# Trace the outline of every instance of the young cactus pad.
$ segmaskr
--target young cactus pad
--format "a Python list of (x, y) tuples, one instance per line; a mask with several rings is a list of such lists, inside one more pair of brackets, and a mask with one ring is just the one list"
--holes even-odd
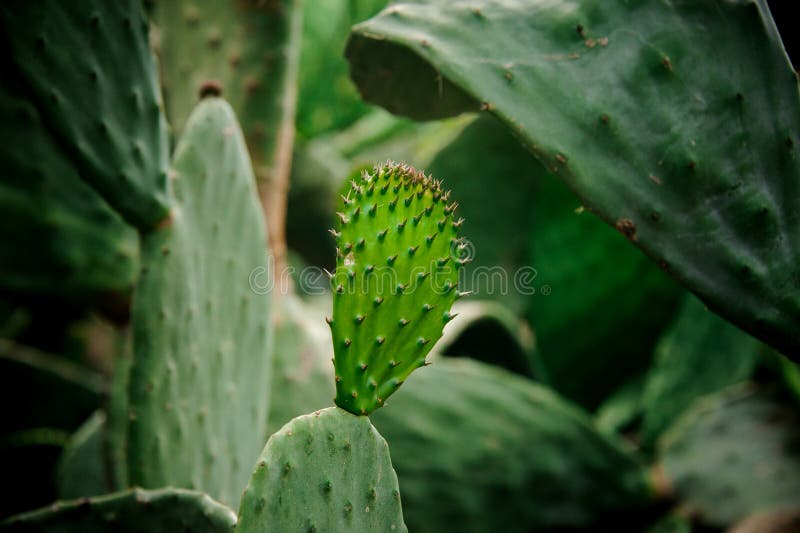
[(440, 182), (406, 165), (387, 163), (353, 181), (339, 216), (338, 230), (331, 230), (337, 242), (337, 265), (332, 281), (334, 301), (331, 325), (335, 357), (336, 405), (352, 413), (365, 416), (381, 406), (414, 369), (425, 365), (425, 357), (442, 333), (444, 325), (453, 317), (449, 310), (457, 297), (458, 269), (468, 260), (459, 258), (461, 243), (457, 234), (461, 221), (454, 218), (455, 204), (448, 201), (449, 192), (443, 190)]

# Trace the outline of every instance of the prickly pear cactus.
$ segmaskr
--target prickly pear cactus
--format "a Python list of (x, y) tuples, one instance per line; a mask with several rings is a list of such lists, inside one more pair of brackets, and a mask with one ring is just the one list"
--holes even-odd
[(338, 230), (331, 230), (337, 242), (337, 266), (332, 281), (334, 301), (331, 325), (335, 356), (336, 404), (351, 413), (365, 415), (382, 406), (387, 398), (396, 391), (412, 371), (426, 364), (425, 357), (442, 334), (443, 327), (454, 316), (449, 312), (458, 295), (458, 271), (462, 263), (457, 254), (459, 246), (458, 229), (461, 223), (454, 215), (456, 204), (449, 202), (449, 195), (438, 181), (408, 166), (388, 162), (353, 181), (349, 194), (342, 199), (344, 205), (339, 217)]
[(376, 17), (354, 28), (346, 52), (351, 64), (351, 75), (365, 98), (399, 114), (429, 119), (479, 107), (499, 117), (547, 167), (580, 195), (587, 210), (600, 216), (723, 317), (800, 361), (800, 279), (797, 268), (800, 257), (800, 102), (798, 84), (764, 0), (715, 2), (644, 0), (566, 0), (555, 2), (524, 0), (453, 2), (425, 1), (394, 3)]
[(663, 473), (683, 507), (702, 524), (720, 528), (728, 527), (750, 515), (778, 508), (787, 508), (800, 504), (800, 454), (797, 449), (800, 438), (800, 416), (792, 404), (787, 405), (784, 391), (776, 389), (760, 389), (752, 384), (735, 386), (699, 399), (680, 417), (659, 442), (659, 454)]
[(396, 474), (392, 467), (387, 443), (378, 433), (367, 417), (355, 416), (335, 406), (293, 419), (269, 439), (241, 501), (236, 532), (243, 533), (271, 531), (352, 532), (405, 532)]
[(719, 391), (729, 386), (746, 381), (751, 378), (766, 348), (754, 338), (707, 309), (697, 298), (689, 294), (676, 321), (664, 334), (656, 346), (653, 365), (648, 373), (642, 393), (641, 406), (643, 415), (640, 439), (644, 446), (652, 446), (660, 435), (699, 397)]
[[(129, 223), (143, 230), (150, 230), (168, 215), (167, 171), (169, 150), (167, 132), (157, 80), (157, 69), (149, 46), (148, 27), (140, 2), (136, 0), (109, 2), (101, 0), (77, 0), (67, 3), (56, 0), (45, 0), (41, 2), (4, 2), (0, 8), (0, 31), (4, 36), (3, 54), (9, 54), (14, 70), (3, 75), (21, 82), (21, 95), (35, 108), (48, 133), (72, 165), (72, 169)], [(42, 171), (58, 170), (46, 165)]]
[(405, 521), (412, 532), (433, 533), (448, 531), (479, 533), (490, 531), (574, 531), (579, 530), (642, 531), (637, 521), (648, 514), (653, 504), (652, 491), (644, 468), (616, 437), (603, 435), (594, 426), (585, 412), (540, 384), (498, 368), (468, 359), (440, 359), (410, 382), (388, 408), (379, 410), (370, 418), (391, 445), (392, 459), (402, 489)]
[(0, 530), (18, 533), (48, 532), (55, 533), (101, 533), (109, 531), (117, 531), (121, 533), (146, 533), (160, 531), (200, 531), (212, 533), (230, 533), (236, 522), (235, 514), (229, 509), (202, 493), (180, 489), (167, 488), (151, 491), (139, 489), (97, 497), (55, 503), (45, 508), (14, 516), (0, 523)]
[(130, 370), (127, 445), (129, 483), (150, 488), (172, 485), (202, 490), (224, 503), (236, 503), (250, 474), (251, 461), (263, 446), (268, 409), (271, 356), (270, 294), (256, 294), (250, 283), (258, 276), (269, 276), (263, 219), (255, 189), (255, 181), (241, 131), (230, 105), (218, 97), (206, 97), (194, 110), (175, 152), (170, 176), (177, 201), (169, 225), (143, 236), (142, 257), (144, 268), (135, 294), (133, 312), (133, 362)]

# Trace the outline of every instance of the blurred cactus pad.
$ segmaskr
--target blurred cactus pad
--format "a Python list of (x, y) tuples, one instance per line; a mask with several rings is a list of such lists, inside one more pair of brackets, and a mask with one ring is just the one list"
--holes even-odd
[(770, 0), (8, 0), (0, 3), (0, 415), (0, 532), (535, 533), (796, 533), (800, 507), (800, 86), (795, 6)]

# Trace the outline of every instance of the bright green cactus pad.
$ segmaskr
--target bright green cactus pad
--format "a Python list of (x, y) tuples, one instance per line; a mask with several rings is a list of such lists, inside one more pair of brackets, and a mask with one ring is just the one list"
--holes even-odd
[(544, 386), (498, 368), (468, 359), (443, 359), (413, 378), (387, 409), (381, 409), (370, 418), (391, 445), (392, 459), (402, 489), (404, 518), (410, 530), (421, 533), (455, 532), (468, 533), (518, 531), (642, 531), (639, 520), (647, 516), (653, 502), (646, 471), (616, 437), (606, 436), (595, 428), (586, 413)]
[(355, 414), (368, 414), (378, 408), (403, 382), (413, 370), (425, 365), (425, 357), (442, 333), (443, 327), (452, 317), (450, 310), (457, 296), (458, 272), (460, 266), (458, 228), (462, 222), (454, 218), (456, 203), (449, 203), (449, 193), (442, 190), (441, 183), (408, 166), (388, 163), (353, 181), (349, 194), (343, 198), (343, 211), (339, 213), (338, 230), (331, 230), (337, 243), (337, 268), (331, 281), (334, 299), (331, 325), (335, 357), (336, 405)]
[(185, 532), (231, 533), (236, 523), (235, 513), (203, 493), (179, 489), (167, 488), (151, 491), (138, 489), (104, 496), (55, 503), (45, 508), (12, 517), (0, 523), (0, 531), (20, 533), (104, 533), (110, 531), (125, 533)]
[(365, 98), (399, 114), (428, 119), (480, 107), (498, 116), (544, 164), (579, 194), (588, 211), (598, 214), (695, 293), (714, 311), (796, 359), (800, 356), (800, 149), (800, 101), (797, 81), (764, 1), (606, 0), (545, 2), (529, 0), (451, 2), (429, 1), (393, 4), (372, 19), (355, 27), (347, 48), (352, 76)]
[[(66, 3), (54, 0), (39, 2), (4, 2), (0, 8), (0, 28), (5, 39), (3, 54), (10, 54), (14, 70), (3, 75), (19, 82), (19, 96), (28, 100), (36, 110), (48, 132), (72, 163), (72, 172), (76, 172), (131, 224), (145, 230), (154, 228), (168, 213), (167, 172), (168, 149), (166, 124), (161, 109), (156, 66), (149, 47), (148, 25), (139, 1), (76, 0)], [(45, 167), (46, 171), (53, 172), (59, 169)]]
[(391, 464), (388, 445), (366, 417), (356, 416), (335, 406), (293, 419), (269, 439), (242, 499), (239, 511), (238, 533), (285, 532), (293, 531), (316, 532), (405, 532), (404, 524), (397, 479)]
[(699, 400), (669, 429), (660, 442), (659, 456), (664, 473), (682, 507), (703, 524), (719, 528), (725, 528), (750, 515), (773, 509), (800, 505), (800, 417), (794, 403), (788, 403), (783, 391), (759, 389), (748, 384), (732, 387)]
[(220, 98), (208, 97), (197, 106), (176, 149), (170, 174), (176, 200), (170, 224), (143, 237), (143, 269), (134, 299), (133, 318), (134, 351), (129, 386), (128, 466), (130, 483), (150, 488), (171, 485), (202, 490), (224, 503), (237, 503), (250, 473), (251, 462), (263, 445), (268, 410), (271, 356), (270, 294), (255, 294), (250, 278), (269, 276), (263, 219), (243, 136), (230, 106)]

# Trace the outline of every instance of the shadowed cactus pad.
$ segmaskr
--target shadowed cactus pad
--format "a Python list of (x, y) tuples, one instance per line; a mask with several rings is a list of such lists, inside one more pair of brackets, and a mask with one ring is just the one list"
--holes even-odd
[(311, 532), (405, 532), (397, 478), (391, 464), (388, 445), (366, 417), (355, 416), (335, 406), (293, 419), (269, 439), (240, 504), (237, 533), (298, 531)]
[(466, 260), (458, 258), (461, 244), (457, 234), (461, 221), (454, 218), (456, 203), (449, 203), (449, 193), (442, 190), (441, 183), (408, 166), (388, 163), (352, 182), (351, 191), (343, 199), (344, 211), (339, 213), (339, 230), (331, 230), (337, 242), (337, 267), (332, 281), (334, 297), (332, 327), (337, 392), (335, 402), (339, 407), (356, 414), (368, 414), (381, 406), (414, 369), (425, 365), (425, 357), (442, 333), (443, 327), (453, 316), (449, 310), (457, 297), (458, 269)]
[(137, 489), (94, 498), (84, 498), (63, 502), (57, 502), (47, 507), (12, 517), (0, 523), (0, 531), (65, 533), (79, 531), (83, 533), (114, 531), (125, 533), (140, 533), (154, 531), (201, 531), (211, 533), (231, 532), (237, 520), (232, 511), (203, 493), (175, 488), (166, 488), (152, 491)]

